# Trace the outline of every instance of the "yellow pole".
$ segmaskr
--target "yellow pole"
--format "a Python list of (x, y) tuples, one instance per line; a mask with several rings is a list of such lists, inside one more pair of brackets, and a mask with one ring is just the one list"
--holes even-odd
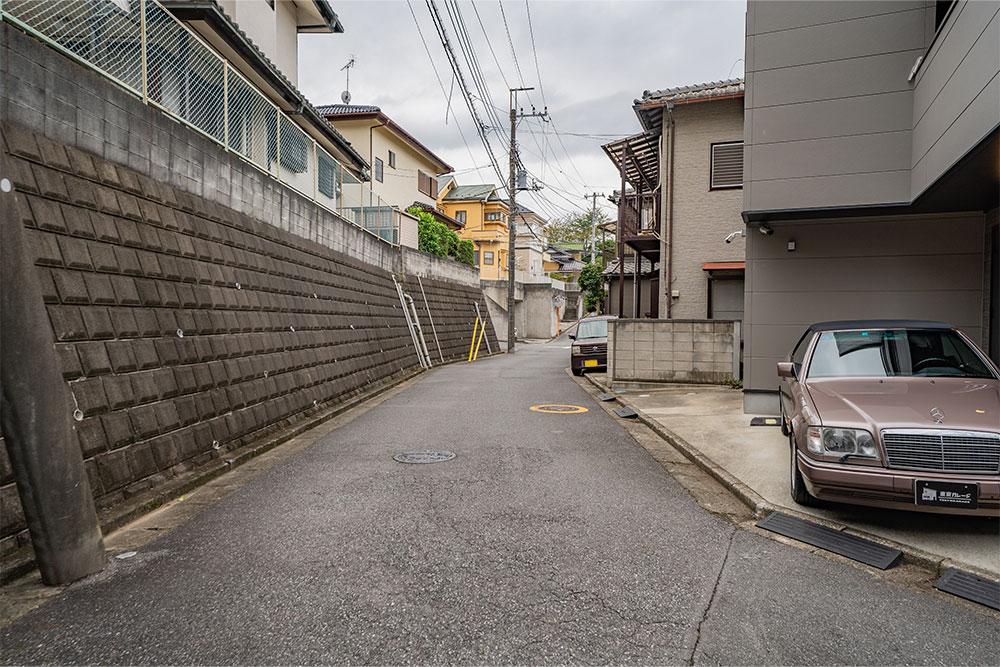
[(478, 358), (478, 354), (482, 340), (485, 330), (485, 323), (480, 327), (479, 339), (476, 345), (473, 360), (475, 360)]
[(479, 321), (478, 316), (475, 321), (474, 328), (473, 336), (470, 344), (470, 348), (467, 362), (468, 361), (471, 362), (473, 357), (473, 349), (475, 345), (477, 330), (478, 332)]

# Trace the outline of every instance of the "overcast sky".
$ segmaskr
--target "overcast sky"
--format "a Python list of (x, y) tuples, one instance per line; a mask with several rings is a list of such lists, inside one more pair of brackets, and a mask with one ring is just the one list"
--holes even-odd
[[(547, 104), (553, 122), (543, 125), (538, 119), (522, 120), (517, 127), (521, 157), (530, 173), (546, 185), (539, 195), (519, 193), (518, 198), (546, 218), (590, 207), (583, 194), (609, 193), (620, 186), (619, 175), (600, 147), (605, 142), (640, 131), (631, 103), (645, 91), (743, 76), (745, 1), (656, 1), (612, 0), (601, 2), (530, 0), (530, 25), (534, 35), (534, 52), (524, 0), (502, 2), (517, 61), (516, 67), (498, 0), (457, 3), (501, 127), (490, 135), (495, 155), (506, 181), (509, 87), (532, 86), (537, 89), (518, 101), (527, 110)], [(314, 105), (338, 103), (347, 81), (342, 68), (353, 55), (357, 64), (349, 71), (352, 104), (374, 104), (456, 169), (459, 184), (499, 183), (459, 89), (425, 1), (370, 0), (365, 2), (335, 1), (331, 3), (346, 29), (343, 35), (300, 35), (299, 87)], [(444, 0), (435, 2), (471, 91), (479, 97)], [(483, 122), (494, 127), (479, 99), (475, 103)], [(608, 201), (599, 199), (598, 203), (611, 212)], [(430, 51), (425, 50), (418, 27)]]

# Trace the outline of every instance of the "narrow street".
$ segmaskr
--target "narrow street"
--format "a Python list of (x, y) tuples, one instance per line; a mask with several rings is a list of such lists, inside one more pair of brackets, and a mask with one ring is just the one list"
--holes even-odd
[[(516, 354), (436, 368), (400, 392), (138, 550), (138, 554), (76, 585), (1, 631), (2, 663), (120, 664), (509, 663), (773, 664), (837, 663), (989, 664), (1000, 654), (996, 616), (884, 581), (863, 570), (744, 531), (706, 511), (567, 374), (566, 336), (550, 345), (520, 345)], [(453, 450), (457, 458), (431, 466), (395, 463), (393, 455), (412, 450)], [(583, 406), (585, 413), (542, 413), (529, 408), (544, 404)]]

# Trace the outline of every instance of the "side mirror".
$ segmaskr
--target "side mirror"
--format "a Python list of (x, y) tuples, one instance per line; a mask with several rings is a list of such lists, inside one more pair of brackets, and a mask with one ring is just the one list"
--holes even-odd
[(569, 334), (568, 337), (569, 339), (574, 340), (576, 339), (576, 335), (572, 334)]
[(777, 373), (778, 377), (787, 378), (795, 378), (796, 376), (795, 370), (793, 362), (777, 362)]

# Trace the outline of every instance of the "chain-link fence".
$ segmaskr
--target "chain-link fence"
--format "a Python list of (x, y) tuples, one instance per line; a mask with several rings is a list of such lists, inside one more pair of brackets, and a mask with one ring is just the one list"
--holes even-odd
[(391, 244), (398, 245), (400, 214), (371, 191), (370, 186), (351, 173), (205, 42), (155, 0), (0, 0), (2, 18), (95, 70), (234, 153), (329, 210)]

